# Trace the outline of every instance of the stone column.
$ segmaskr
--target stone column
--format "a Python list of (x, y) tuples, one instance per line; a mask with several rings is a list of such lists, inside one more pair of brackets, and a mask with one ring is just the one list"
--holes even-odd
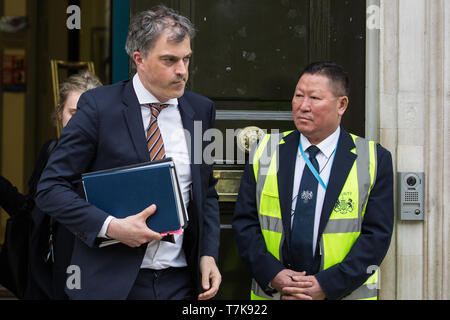
[(443, 248), (443, 272), (442, 276), (443, 280), (443, 292), (442, 299), (450, 300), (450, 214), (450, 132), (450, 5), (449, 1), (444, 1), (444, 10), (445, 14), (444, 19), (444, 37), (445, 41), (444, 50), (445, 54), (443, 88), (444, 86), (444, 129), (443, 134), (444, 138), (443, 143), (444, 148), (443, 157), (444, 170), (443, 171), (444, 182), (442, 196), (443, 194), (443, 231), (444, 235), (443, 239), (444, 243)]
[[(397, 108), (398, 78), (398, 15), (399, 9), (398, 1), (385, 0), (381, 1), (380, 16), (381, 21), (380, 40), (380, 106), (379, 110), (380, 124), (380, 143), (391, 152), (393, 160), (394, 170), (394, 174), (396, 170), (397, 146)], [(380, 299), (387, 299), (391, 300), (396, 298), (396, 246), (397, 246), (395, 229), (389, 250), (381, 267), (380, 295)], [(398, 221), (395, 218), (395, 227)]]
[(395, 230), (391, 247), (381, 269), (382, 273), (380, 296), (383, 299), (449, 299), (450, 281), (449, 276), (450, 260), (450, 244), (449, 240), (450, 226), (449, 208), (450, 170), (450, 2), (445, 0), (381, 0), (382, 22), (380, 36), (380, 143), (392, 152), (395, 172), (410, 171), (425, 171), (425, 222), (396, 220)]
[(426, 130), (425, 141), (425, 169), (427, 174), (426, 199), (427, 217), (425, 221), (425, 231), (424, 245), (425, 249), (424, 264), (424, 299), (449, 299), (449, 236), (450, 228), (449, 217), (450, 167), (449, 155), (450, 151), (450, 111), (450, 90), (449, 86), (450, 72), (450, 22), (450, 6), (449, 1), (440, 0), (438, 1), (427, 1), (426, 6), (425, 81), (425, 126)]

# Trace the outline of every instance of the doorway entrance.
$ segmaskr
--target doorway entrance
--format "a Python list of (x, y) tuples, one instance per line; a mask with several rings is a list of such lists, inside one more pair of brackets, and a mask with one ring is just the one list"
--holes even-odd
[[(349, 107), (341, 123), (345, 129), (357, 135), (364, 136), (365, 120), (365, 58), (366, 12), (365, 1), (355, 0), (254, 0), (240, 1), (228, 0), (206, 1), (191, 0), (187, 1), (169, 0), (129, 0), (129, 12), (123, 12), (127, 19), (136, 13), (162, 3), (189, 17), (196, 27), (197, 35), (192, 41), (193, 57), (191, 61), (188, 89), (208, 97), (216, 103), (217, 111), (216, 125), (225, 135), (225, 131), (255, 127), (268, 130), (275, 129), (282, 131), (295, 129), (291, 115), (291, 99), (301, 71), (309, 62), (322, 60), (335, 61), (348, 71), (352, 84)], [(214, 174), (219, 180), (217, 187), (221, 213), (221, 248), (219, 266), (224, 278), (217, 299), (248, 299), (250, 291), (250, 278), (239, 256), (231, 227), (231, 220), (243, 166), (235, 156), (231, 157), (222, 156), (215, 159)], [(113, 39), (120, 37), (119, 32), (113, 31)], [(112, 55), (119, 55), (124, 53), (115, 51)], [(230, 154), (224, 151), (223, 155)]]

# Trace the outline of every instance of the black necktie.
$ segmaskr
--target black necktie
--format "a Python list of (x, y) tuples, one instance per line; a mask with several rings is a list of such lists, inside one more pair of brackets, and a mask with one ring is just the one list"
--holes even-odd
[[(296, 208), (295, 208), (291, 239), (291, 256), (294, 266), (297, 271), (306, 271), (308, 275), (310, 273), (313, 261), (313, 237), (315, 210), (317, 196), (318, 184), (317, 180), (307, 165), (305, 164), (301, 181), (297, 197)], [(320, 149), (315, 146), (310, 146), (307, 150), (309, 154), (309, 159), (315, 169), (319, 172), (319, 166), (315, 157), (320, 150)]]

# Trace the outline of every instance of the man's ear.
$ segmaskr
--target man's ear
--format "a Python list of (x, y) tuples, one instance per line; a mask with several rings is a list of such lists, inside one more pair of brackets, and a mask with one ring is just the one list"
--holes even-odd
[(346, 110), (348, 106), (349, 102), (349, 100), (347, 96), (342, 96), (338, 98), (338, 114), (342, 117)]
[(135, 51), (132, 56), (134, 62), (137, 67), (140, 67), (138, 66), (142, 65), (142, 61), (144, 57), (143, 56), (141, 52), (137, 51)]

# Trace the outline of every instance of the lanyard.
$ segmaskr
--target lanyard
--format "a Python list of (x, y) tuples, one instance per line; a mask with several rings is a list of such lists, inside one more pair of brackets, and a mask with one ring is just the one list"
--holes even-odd
[[(326, 191), (329, 179), (329, 177), (327, 183), (326, 185), (320, 176), (320, 175), (314, 167), (309, 159), (303, 150), (301, 142), (301, 138), (300, 136), (299, 143), (299, 149), (303, 158), (304, 159), (306, 164), (309, 168), (317, 180)], [(334, 158), (336, 154), (337, 147), (339, 142), (339, 137), (335, 148), (335, 152), (333, 152), (333, 158), (331, 163), (331, 167), (334, 161)]]

